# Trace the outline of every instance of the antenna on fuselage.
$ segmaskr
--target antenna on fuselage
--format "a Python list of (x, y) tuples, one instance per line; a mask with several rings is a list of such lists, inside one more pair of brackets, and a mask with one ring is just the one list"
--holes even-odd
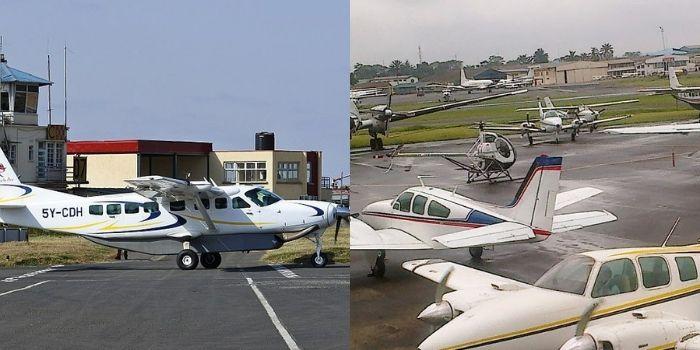
[(662, 247), (666, 247), (667, 244), (671, 236), (674, 232), (680, 220), (680, 217), (678, 217), (675, 221), (670, 231), (667, 235), (665, 239), (662, 244)]
[(424, 178), (433, 178), (436, 176), (430, 175), (418, 175), (417, 177), (421, 185), (421, 187), (425, 187), (425, 185), (423, 179)]

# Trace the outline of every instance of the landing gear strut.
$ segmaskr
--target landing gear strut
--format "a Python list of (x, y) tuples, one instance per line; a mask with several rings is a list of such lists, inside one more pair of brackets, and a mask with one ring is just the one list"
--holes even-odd
[(574, 142), (576, 141), (576, 134), (577, 134), (576, 130), (572, 130), (571, 135), (571, 141)]
[(192, 270), (196, 268), (199, 262), (199, 258), (195, 252), (189, 249), (183, 249), (177, 256), (177, 263), (179, 268), (183, 270)]
[(220, 253), (216, 252), (210, 252), (208, 253), (202, 253), (201, 256), (201, 263), (204, 268), (209, 269), (213, 269), (218, 267), (222, 261)]
[(483, 247), (470, 247), (469, 250), (470, 255), (475, 259), (481, 259), (483, 252)]
[(328, 256), (324, 253), (321, 252), (322, 246), (321, 235), (318, 233), (314, 234), (314, 239), (316, 246), (316, 252), (311, 258), (311, 262), (312, 266), (318, 268), (326, 266), (328, 262)]
[(374, 137), (370, 139), (370, 147), (372, 151), (380, 151), (384, 149), (383, 145), (383, 141), (381, 138), (377, 137)]
[(368, 277), (374, 277), (383, 278), (385, 274), (385, 266), (386, 254), (385, 250), (379, 250), (376, 258), (375, 263), (371, 270), (370, 274), (368, 274)]

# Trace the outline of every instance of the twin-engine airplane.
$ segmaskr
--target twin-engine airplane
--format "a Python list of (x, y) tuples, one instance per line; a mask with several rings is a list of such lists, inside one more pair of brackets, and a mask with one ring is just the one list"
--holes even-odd
[[(544, 97), (545, 106), (540, 108), (545, 111), (556, 111), (559, 117), (563, 119), (571, 119), (581, 124), (580, 127), (588, 127), (590, 132), (592, 132), (596, 129), (598, 124), (610, 122), (628, 118), (629, 116), (614, 117), (603, 119), (599, 119), (600, 115), (605, 109), (598, 110), (594, 110), (594, 108), (633, 103), (639, 102), (638, 99), (625, 100), (608, 102), (585, 105), (554, 106), (550, 98), (548, 97)], [(536, 111), (540, 109), (536, 107), (532, 108), (522, 108), (516, 110), (518, 111)]]
[[(580, 117), (572, 118), (564, 111), (553, 109), (554, 108), (549, 98), (544, 98), (549, 108), (543, 107), (540, 101), (538, 101), (539, 120), (538, 123), (530, 121), (529, 116), (518, 126), (499, 125), (490, 123), (482, 125), (484, 130), (501, 131), (515, 131), (520, 132), (522, 136), (527, 136), (530, 145), (534, 145), (534, 140), (531, 134), (536, 133), (541, 133), (554, 134), (556, 143), (559, 142), (561, 133), (570, 133), (573, 142), (582, 127), (589, 127), (592, 132), (599, 124), (606, 123), (631, 117), (631, 115), (622, 116), (604, 119), (597, 119), (600, 112), (593, 113), (590, 109)], [(571, 124), (563, 124), (566, 119), (572, 119)], [(624, 101), (626, 104), (631, 102)]]
[(595, 211), (556, 215), (555, 211), (603, 192), (598, 189), (587, 187), (558, 194), (562, 158), (542, 156), (536, 158), (511, 204), (502, 206), (476, 201), (453, 192), (437, 188), (422, 186), (409, 188), (393, 199), (373, 203), (364, 208), (358, 216), (350, 221), (351, 231), (350, 250), (380, 252), (372, 268), (372, 276), (383, 276), (385, 267), (384, 259), (386, 250), (407, 250), (468, 248), (472, 257), (481, 258), (483, 247), (516, 242), (536, 242), (546, 239), (549, 235), (616, 220), (614, 215), (606, 211)]
[(184, 270), (195, 269), (200, 261), (205, 268), (217, 268), (221, 262), (221, 252), (277, 249), (289, 241), (305, 237), (313, 238), (317, 249), (311, 260), (313, 267), (324, 267), (328, 261), (326, 254), (322, 253), (321, 237), (327, 227), (336, 225), (336, 236), (341, 219), (347, 218), (347, 211), (330, 202), (285, 200), (260, 187), (238, 185), (218, 186), (206, 181), (189, 181), (156, 176), (142, 177), (126, 181), (136, 187), (136, 193), (83, 197), (26, 185), (20, 182), (4, 154), (0, 151), (0, 223), (75, 234), (101, 245), (156, 255), (177, 255), (177, 265)]
[(404, 262), (403, 268), (439, 283), (434, 303), (429, 306), (417, 317), (434, 325), (444, 325), (419, 344), (419, 349), (504, 349), (618, 350), (637, 349), (700, 349), (700, 314), (697, 307), (700, 296), (700, 283), (697, 266), (700, 261), (700, 244), (685, 247), (631, 248), (593, 251), (570, 256), (550, 269), (533, 285), (527, 284), (443, 260), (419, 260)]
[(447, 103), (415, 110), (395, 112), (391, 110), (391, 104), (392, 94), (390, 93), (388, 97), (388, 103), (385, 105), (378, 105), (370, 108), (369, 113), (360, 113), (354, 102), (350, 101), (350, 134), (351, 138), (358, 130), (367, 129), (371, 138), (370, 141), (370, 148), (374, 151), (383, 149), (383, 142), (379, 135), (387, 136), (390, 122), (397, 121), (437, 112), (474, 104), (489, 100), (527, 92), (527, 90), (519, 90), (504, 93), (484, 96), (472, 99)]

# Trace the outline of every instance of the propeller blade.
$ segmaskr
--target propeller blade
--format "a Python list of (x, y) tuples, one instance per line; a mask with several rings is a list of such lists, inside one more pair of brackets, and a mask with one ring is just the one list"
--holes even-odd
[(435, 301), (436, 305), (442, 301), (442, 297), (445, 293), (447, 290), (446, 284), (453, 270), (453, 266), (450, 266), (444, 273), (440, 280), (440, 281), (436, 288)]
[(336, 220), (336, 226), (334, 238), (334, 244), (335, 242), (336, 244), (339, 231), (342, 221), (343, 218), (339, 216), (338, 216)]
[(598, 301), (595, 301), (589, 305), (584, 311), (577, 325), (575, 336), (578, 337), (583, 335), (586, 328), (596, 307), (597, 307), (599, 303)]

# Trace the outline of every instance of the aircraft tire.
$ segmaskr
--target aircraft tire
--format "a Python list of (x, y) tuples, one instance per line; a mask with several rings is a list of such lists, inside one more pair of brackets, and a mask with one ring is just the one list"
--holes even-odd
[(218, 268), (222, 260), (220, 253), (216, 252), (211, 252), (209, 253), (203, 253), (202, 252), (200, 261), (202, 266), (207, 269), (213, 269)]
[(199, 262), (199, 258), (195, 252), (189, 249), (186, 249), (177, 254), (177, 263), (179, 268), (183, 270), (192, 270), (196, 268)]
[(373, 277), (382, 278), (384, 277), (386, 268), (385, 264), (385, 260), (386, 254), (384, 250), (380, 250), (378, 254), (376, 259), (375, 264), (372, 268), (372, 272), (371, 274)]
[(377, 139), (371, 138), (370, 141), (370, 148), (372, 151), (376, 151), (377, 149)]
[(378, 140), (377, 138), (377, 142), (376, 146), (378, 151), (380, 151), (384, 149), (383, 143), (383, 139), (379, 138)]
[(311, 258), (311, 262), (312, 266), (318, 268), (325, 267), (328, 262), (328, 258), (327, 254), (323, 253), (319, 255), (313, 254)]
[(474, 258), (477, 259), (481, 259), (481, 258), (483, 254), (483, 247), (470, 247), (469, 250), (470, 255)]

